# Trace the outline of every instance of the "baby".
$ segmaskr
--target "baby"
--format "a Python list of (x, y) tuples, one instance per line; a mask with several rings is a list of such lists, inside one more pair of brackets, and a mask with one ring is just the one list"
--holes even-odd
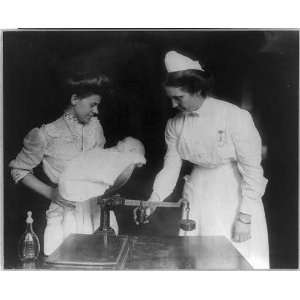
[(132, 165), (141, 166), (146, 163), (145, 156), (145, 150), (143, 144), (138, 140), (131, 137), (128, 137), (123, 140), (118, 142), (115, 147), (105, 149), (97, 148), (82, 154), (70, 162), (61, 176), (59, 182), (58, 187), (60, 195), (65, 199), (70, 201), (79, 202), (85, 201), (94, 197), (101, 196), (106, 190), (108, 188), (113, 185), (117, 177), (128, 167)]
[[(69, 163), (60, 177), (58, 185), (58, 191), (64, 199), (75, 202), (75, 208), (70, 208), (59, 206), (56, 207), (57, 218), (55, 218), (55, 222), (48, 223), (44, 235), (45, 241), (47, 241), (47, 255), (53, 252), (64, 240), (68, 236), (73, 233), (88, 234), (95, 232), (100, 225), (100, 208), (97, 202), (97, 197), (103, 195), (108, 188), (113, 185), (117, 177), (122, 173), (130, 176), (128, 170), (130, 166), (140, 166), (146, 163), (144, 155), (145, 151), (143, 144), (139, 141), (131, 137), (128, 137), (118, 143), (115, 147), (104, 149), (98, 148), (85, 152), (81, 154)], [(114, 212), (110, 210), (110, 216), (111, 226), (114, 230), (118, 235), (118, 224)]]

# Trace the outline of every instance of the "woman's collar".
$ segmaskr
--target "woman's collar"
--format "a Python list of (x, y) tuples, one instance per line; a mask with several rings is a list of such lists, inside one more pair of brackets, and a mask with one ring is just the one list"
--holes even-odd
[(77, 124), (81, 124), (78, 119), (72, 112), (66, 111), (65, 111), (63, 115), (64, 119), (70, 122), (76, 123)]

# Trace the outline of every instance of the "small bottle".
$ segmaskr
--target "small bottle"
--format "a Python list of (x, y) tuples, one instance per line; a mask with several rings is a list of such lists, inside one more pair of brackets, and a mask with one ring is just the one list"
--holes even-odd
[(27, 215), (26, 224), (26, 229), (24, 233), (22, 235), (19, 241), (18, 249), (18, 253), (19, 257), (22, 262), (31, 262), (35, 261), (38, 257), (40, 252), (40, 245), (39, 240), (37, 236), (33, 230), (32, 224), (33, 222), (32, 216), (32, 212), (28, 210)]

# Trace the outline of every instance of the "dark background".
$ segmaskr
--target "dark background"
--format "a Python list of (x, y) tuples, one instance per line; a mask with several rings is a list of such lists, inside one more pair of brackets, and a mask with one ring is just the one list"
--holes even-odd
[[(31, 31), (3, 32), (4, 121), (4, 249), (5, 267), (11, 267), (17, 259), (17, 242), (24, 230), (26, 211), (31, 209), (35, 220), (34, 227), (42, 244), (45, 221), (45, 211), (50, 203), (23, 187), (13, 183), (7, 165), (21, 149), (23, 138), (31, 128), (53, 121), (61, 115), (64, 101), (59, 86), (60, 78), (66, 73), (83, 70), (104, 72), (112, 78), (115, 86), (113, 94), (108, 95), (101, 104), (99, 117), (104, 128), (108, 147), (121, 138), (129, 135), (139, 138), (145, 144), (148, 162), (146, 167), (136, 171), (126, 186), (122, 189), (121, 194), (138, 199), (146, 199), (150, 195), (154, 176), (161, 168), (165, 151), (164, 129), (167, 119), (174, 114), (161, 86), (165, 73), (163, 61), (164, 55), (168, 50), (177, 50), (199, 59), (202, 65), (214, 75), (215, 82), (213, 94), (218, 97), (247, 108), (251, 111), (268, 151), (263, 163), (265, 176), (270, 180), (263, 200), (266, 213), (269, 233), (271, 268), (298, 268), (298, 143), (299, 39), (297, 31), (167, 31)], [(117, 212), (121, 234), (135, 234), (176, 235), (180, 212), (176, 209), (159, 208), (153, 216), (151, 224), (139, 228), (132, 222), (132, 208), (117, 208)], [(179, 179), (179, 184), (169, 200), (174, 202), (179, 199), (183, 181)], [(190, 170), (190, 166), (185, 162), (182, 175)]]

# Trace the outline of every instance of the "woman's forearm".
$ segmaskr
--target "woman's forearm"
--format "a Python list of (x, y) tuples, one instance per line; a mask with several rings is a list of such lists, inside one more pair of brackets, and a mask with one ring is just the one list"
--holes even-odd
[(158, 173), (155, 179), (153, 186), (153, 196), (159, 197), (159, 200), (162, 201), (172, 193), (179, 177), (180, 169), (181, 171), (182, 162), (181, 158), (177, 155), (166, 155), (163, 169)]
[(53, 192), (53, 188), (43, 182), (33, 175), (31, 174), (27, 174), (21, 181), (22, 183), (29, 188), (34, 191), (48, 199), (51, 200)]

